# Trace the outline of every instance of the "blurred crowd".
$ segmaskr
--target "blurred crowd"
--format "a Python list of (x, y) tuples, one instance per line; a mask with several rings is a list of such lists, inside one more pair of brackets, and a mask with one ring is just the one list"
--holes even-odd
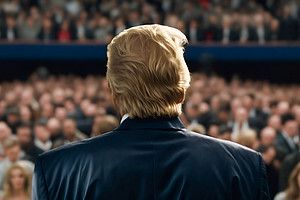
[[(30, 183), (35, 161), (39, 154), (65, 144), (96, 136), (114, 129), (119, 125), (120, 117), (117, 113), (111, 100), (111, 95), (105, 77), (91, 75), (84, 78), (72, 75), (52, 76), (43, 69), (35, 73), (26, 81), (1, 82), (0, 87), (0, 199), (29, 199), (30, 195)], [(235, 75), (229, 83), (223, 78), (214, 75), (210, 76), (199, 73), (193, 73), (191, 85), (187, 92), (186, 99), (183, 105), (183, 112), (180, 117), (185, 126), (190, 130), (213, 137), (238, 143), (261, 153), (265, 162), (269, 183), (269, 188), (273, 199), (277, 193), (276, 200), (289, 199), (284, 197), (293, 195), (291, 199), (299, 198), (300, 185), (297, 181), (300, 176), (300, 166), (296, 167), (300, 160), (300, 142), (299, 138), (300, 116), (300, 85), (279, 85), (264, 81), (241, 80)]]
[(143, 24), (150, 24), (154, 23), (167, 25), (178, 28), (188, 36), (190, 43), (194, 43), (202, 41), (216, 41), (224, 43), (233, 42), (238, 42), (243, 43), (249, 41), (264, 43), (267, 41), (276, 41), (280, 40), (289, 41), (300, 40), (300, 10), (299, 12), (300, 5), (299, 0), (174, 0), (66, 0), (2, 0), (0, 3), (0, 38), (11, 41), (16, 39), (27, 40), (41, 40), (45, 41), (52, 40), (66, 41), (73, 40), (81, 41), (94, 40), (105, 43), (109, 42), (112, 38), (123, 30), (130, 27)]

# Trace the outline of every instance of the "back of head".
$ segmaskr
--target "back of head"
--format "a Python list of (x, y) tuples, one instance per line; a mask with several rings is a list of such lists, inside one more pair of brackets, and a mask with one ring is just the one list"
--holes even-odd
[(171, 117), (181, 114), (181, 105), (185, 97), (185, 93), (190, 81), (190, 75), (183, 56), (184, 51), (183, 47), (187, 42), (186, 37), (177, 29), (165, 26), (157, 25), (145, 25), (131, 28), (124, 31), (114, 38), (108, 47), (107, 80), (113, 94), (114, 100), (121, 114), (129, 113), (130, 118), (146, 118), (153, 117), (155, 118), (164, 116)]

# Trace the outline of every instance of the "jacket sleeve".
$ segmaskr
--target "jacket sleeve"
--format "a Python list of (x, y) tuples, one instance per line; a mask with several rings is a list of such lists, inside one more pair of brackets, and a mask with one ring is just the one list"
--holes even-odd
[(42, 165), (42, 158), (43, 157), (39, 156), (36, 161), (35, 166), (32, 182), (32, 200), (49, 200), (48, 191), (46, 182)]
[(268, 181), (267, 177), (265, 164), (263, 159), (260, 153), (259, 154), (259, 174), (259, 189), (258, 200), (270, 200), (270, 196), (269, 192)]

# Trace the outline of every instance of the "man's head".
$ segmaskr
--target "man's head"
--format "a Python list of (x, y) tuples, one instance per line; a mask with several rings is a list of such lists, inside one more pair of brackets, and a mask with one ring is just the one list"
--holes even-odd
[(0, 141), (2, 142), (8, 137), (11, 135), (11, 130), (5, 122), (0, 122)]
[(76, 124), (75, 120), (71, 119), (66, 119), (65, 121), (64, 119), (63, 126), (63, 133), (66, 138), (71, 139), (75, 136), (76, 130)]
[(45, 124), (41, 123), (39, 123), (35, 125), (34, 130), (34, 134), (35, 138), (39, 140), (44, 143), (48, 141), (49, 140), (51, 135)]
[(283, 131), (284, 131), (291, 137), (293, 137), (297, 135), (298, 131), (298, 124), (294, 116), (294, 115), (287, 113), (289, 114), (285, 114), (281, 116), (282, 126)]
[(57, 118), (53, 117), (48, 120), (46, 125), (52, 136), (56, 136), (60, 134), (61, 132), (61, 124), (60, 122)]
[(16, 133), (19, 140), (22, 146), (24, 144), (28, 144), (30, 143), (32, 139), (31, 132), (32, 132), (31, 129), (30, 124), (26, 123), (22, 123), (17, 129), (17, 132)]
[(13, 136), (9, 136), (4, 142), (4, 151), (6, 156), (11, 162), (15, 162), (19, 159), (21, 151), (20, 143), (19, 142), (17, 138)]
[(275, 141), (276, 136), (276, 132), (274, 128), (268, 126), (264, 128), (261, 131), (260, 140), (262, 145), (265, 146), (273, 145)]
[(183, 57), (184, 48), (182, 47), (188, 42), (183, 33), (174, 28), (158, 25), (146, 25), (131, 28), (124, 31), (114, 38), (108, 46), (107, 80), (113, 95), (113, 99), (121, 114), (129, 113), (130, 118), (138, 117), (141, 118), (166, 116), (170, 117), (179, 115), (181, 112), (181, 105), (184, 100), (186, 91), (189, 85), (190, 79), (189, 71)]

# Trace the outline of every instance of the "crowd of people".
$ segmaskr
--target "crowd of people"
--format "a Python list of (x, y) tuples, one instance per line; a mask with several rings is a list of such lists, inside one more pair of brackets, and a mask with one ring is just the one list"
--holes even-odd
[[(84, 78), (75, 75), (47, 76), (35, 73), (26, 81), (1, 82), (0, 87), (0, 195), (5, 199), (10, 199), (19, 195), (19, 199), (30, 199), (30, 183), (35, 161), (39, 154), (68, 143), (78, 141), (104, 133), (114, 129), (119, 125), (120, 117), (111, 101), (111, 95), (105, 77), (91, 75)], [(296, 167), (300, 160), (299, 150), (300, 142), (299, 138), (300, 116), (300, 85), (278, 85), (263, 81), (241, 80), (235, 76), (229, 83), (223, 78), (214, 75), (210, 76), (196, 72), (192, 76), (192, 81), (182, 108), (183, 112), (180, 116), (181, 121), (190, 130), (213, 137), (238, 143), (261, 153), (265, 162), (266, 166), (271, 196), (281, 200), (283, 196), (299, 195), (300, 187), (297, 181), (287, 183), (290, 176), (298, 177), (300, 167)], [(293, 176), (293, 169), (297, 170)]]
[(217, 41), (225, 43), (232, 42), (242, 42), (253, 41), (261, 43), (280, 40), (287, 41), (300, 40), (300, 25), (299, 27), (300, 5), (299, 0), (188, 0), (175, 0), (177, 1), (165, 0), (161, 1), (155, 0), (47, 0), (2, 0), (0, 4), (0, 38), (9, 41), (18, 39), (25, 40), (40, 40), (45, 41), (52, 40), (67, 41), (74, 40), (81, 41), (94, 40), (105, 43), (109, 42), (112, 38), (126, 28), (138, 25), (155, 23), (162, 24), (178, 28), (188, 36), (190, 43), (194, 43), (202, 41)]

